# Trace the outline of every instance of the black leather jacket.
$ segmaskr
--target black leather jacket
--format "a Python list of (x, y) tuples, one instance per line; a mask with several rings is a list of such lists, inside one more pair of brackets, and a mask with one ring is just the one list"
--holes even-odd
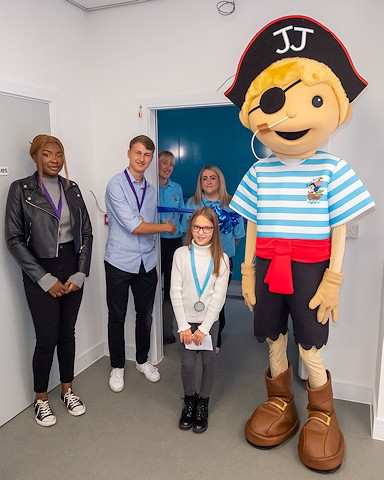
[[(39, 263), (38, 258), (54, 258), (58, 256), (59, 240), (59, 219), (38, 184), (36, 173), (26, 178), (17, 180), (11, 184), (8, 195), (5, 220), (5, 235), (8, 248), (24, 272), (35, 282), (41, 279), (47, 272)], [(91, 224), (88, 213), (79, 188), (75, 182), (70, 181), (70, 186), (66, 190), (66, 183), (64, 178), (59, 176), (68, 205), (70, 211), (72, 230), (74, 240), (75, 250), (78, 255), (78, 271), (88, 275), (90, 266), (93, 237)]]

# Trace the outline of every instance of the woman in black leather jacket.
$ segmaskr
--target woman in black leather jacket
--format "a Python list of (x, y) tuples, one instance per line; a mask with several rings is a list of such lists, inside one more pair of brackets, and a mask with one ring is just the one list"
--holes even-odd
[[(85, 404), (72, 392), (72, 381), (74, 377), (75, 337), (75, 325), (83, 293), (83, 285), (85, 278), (89, 273), (93, 238), (91, 224), (85, 204), (77, 184), (69, 180), (68, 176), (63, 145), (56, 137), (45, 135), (38, 135), (33, 140), (30, 147), (30, 155), (37, 165), (37, 171), (32, 176), (14, 181), (9, 190), (6, 209), (5, 230), (7, 246), (22, 270), (25, 291), (34, 324), (36, 335), (36, 344), (33, 359), (34, 389), (36, 394), (35, 401), (35, 418), (38, 425), (49, 426), (56, 424), (56, 417), (49, 406), (47, 390), (54, 351), (56, 346), (62, 387), (61, 398), (70, 414), (76, 416), (85, 413)], [(59, 173), (64, 166), (66, 178), (61, 177)]]

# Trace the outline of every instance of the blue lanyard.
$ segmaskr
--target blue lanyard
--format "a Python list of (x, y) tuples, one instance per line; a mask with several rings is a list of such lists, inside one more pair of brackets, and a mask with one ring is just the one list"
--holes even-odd
[(197, 274), (195, 263), (194, 252), (194, 246), (195, 245), (191, 244), (190, 256), (192, 271), (194, 279), (196, 290), (198, 294), (199, 299), (200, 298), (204, 291), (208, 283), (208, 282), (213, 270), (213, 258), (211, 257), (210, 263), (207, 272), (203, 285), (201, 287), (198, 279)]

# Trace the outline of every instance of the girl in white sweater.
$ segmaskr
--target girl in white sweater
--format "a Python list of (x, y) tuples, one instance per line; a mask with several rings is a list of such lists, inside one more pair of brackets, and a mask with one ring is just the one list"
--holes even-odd
[[(173, 260), (170, 295), (180, 335), (180, 341), (183, 345), (181, 349), (181, 373), (184, 391), (184, 402), (182, 411), (179, 421), (179, 428), (185, 430), (192, 428), (195, 433), (203, 433), (208, 427), (208, 404), (216, 372), (216, 349), (219, 325), (218, 318), (225, 301), (229, 275), (229, 260), (227, 255), (223, 252), (220, 240), (220, 233), (217, 216), (213, 210), (207, 207), (203, 207), (196, 210), (191, 216), (185, 239), (185, 245), (176, 250)], [(198, 394), (195, 384), (196, 356), (200, 350), (202, 358), (202, 375), (200, 389)], [(205, 337), (209, 334), (213, 344)]]

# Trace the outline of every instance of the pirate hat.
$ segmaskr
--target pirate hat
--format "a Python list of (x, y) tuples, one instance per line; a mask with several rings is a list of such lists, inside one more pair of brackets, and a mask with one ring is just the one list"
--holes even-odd
[(354, 100), (367, 85), (366, 81), (358, 74), (345, 47), (337, 37), (328, 29), (317, 21), (305, 16), (288, 16), (274, 20), (257, 33), (246, 48), (240, 60), (234, 82), (225, 94), (234, 104), (241, 108), (245, 99), (246, 92), (255, 78), (268, 67), (275, 62), (284, 58), (290, 58), (299, 57), (312, 59), (327, 65), (339, 79), (350, 102)]

